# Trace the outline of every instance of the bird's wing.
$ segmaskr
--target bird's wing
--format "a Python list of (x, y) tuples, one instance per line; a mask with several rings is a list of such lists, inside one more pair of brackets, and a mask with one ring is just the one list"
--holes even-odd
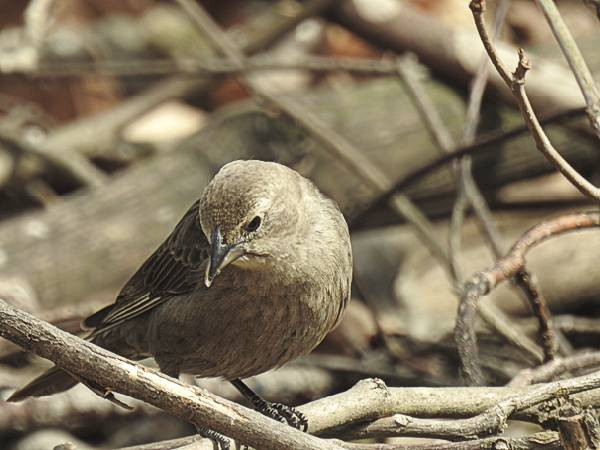
[(114, 303), (98, 311), (83, 321), (83, 327), (95, 329), (96, 334), (141, 314), (153, 308), (174, 296), (180, 295), (193, 291), (202, 275), (200, 268), (209, 255), (209, 245), (201, 229), (199, 215), (199, 202), (196, 201), (177, 225), (172, 233), (163, 243), (143, 264), (125, 285)]

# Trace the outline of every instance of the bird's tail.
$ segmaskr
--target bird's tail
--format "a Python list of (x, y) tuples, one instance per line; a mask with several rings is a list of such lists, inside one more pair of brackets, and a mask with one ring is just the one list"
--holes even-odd
[(50, 395), (64, 391), (74, 386), (80, 382), (68, 373), (55, 366), (50, 369), (10, 396), (7, 400), (13, 402), (19, 401), (31, 396), (45, 396)]

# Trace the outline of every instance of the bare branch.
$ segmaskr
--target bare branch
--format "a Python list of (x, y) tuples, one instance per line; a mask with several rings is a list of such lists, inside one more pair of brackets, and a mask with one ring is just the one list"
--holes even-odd
[[(478, 152), (488, 151), (492, 151), (492, 146), (520, 135), (529, 131), (528, 125), (522, 125), (505, 132), (495, 132), (481, 137), (471, 144), (461, 145), (453, 149), (451, 153), (445, 154), (431, 161), (426, 162), (422, 166), (415, 169), (409, 173), (397, 182), (392, 189), (391, 193), (402, 191), (429, 173), (465, 155), (471, 155)], [(577, 108), (550, 115), (540, 120), (544, 124), (550, 124), (582, 116), (586, 111), (582, 108)]]
[(373, 76), (387, 76), (392, 75), (396, 72), (395, 62), (385, 59), (355, 58), (338, 57), (334, 58), (314, 55), (308, 55), (297, 61), (280, 61), (262, 53), (262, 55), (247, 58), (247, 62), (243, 68), (227, 59), (215, 57), (200, 61), (196, 60), (146, 59), (123, 61), (100, 61), (86, 62), (42, 63), (36, 71), (29, 75), (37, 77), (109, 76), (132, 77), (181, 74), (208, 77), (216, 75), (236, 74), (252, 72), (277, 70), (281, 71), (310, 70), (316, 72), (344, 71), (357, 74), (367, 74)]
[(453, 440), (470, 439), (493, 435), (505, 429), (507, 420), (516, 413), (538, 405), (543, 402), (553, 399), (557, 396), (567, 396), (600, 386), (600, 372), (596, 372), (586, 376), (539, 385), (530, 388), (527, 392), (504, 399), (480, 414), (469, 418), (449, 420), (416, 419), (402, 414), (398, 414), (373, 421), (368, 424), (360, 424), (351, 426), (350, 438), (364, 438), (374, 436), (393, 436), (404, 435), (436, 437)]
[[(468, 205), (472, 206), (496, 259), (500, 258), (502, 251), (501, 237), (485, 199), (472, 177), (470, 157), (466, 156), (459, 159), (458, 164), (453, 168), (458, 181), (458, 195), (452, 215), (449, 243), (448, 265), (447, 270), (457, 286), (463, 282), (456, 256), (460, 246), (460, 230)], [(455, 145), (453, 138), (441, 118), (429, 96), (407, 66), (411, 62), (406, 58), (398, 61), (398, 75), (414, 103), (426, 127), (442, 153), (450, 153)], [(517, 280), (517, 284), (525, 294), (538, 321), (545, 361), (553, 358), (557, 347), (550, 319), (549, 311), (538, 287), (533, 284), (533, 278), (526, 271)], [(463, 131), (463, 143), (469, 144), (473, 141), (478, 120), (480, 106), (486, 83), (488, 71), (488, 64), (483, 59), (477, 72), (469, 99), (466, 122)], [(509, 320), (500, 309), (492, 309), (486, 304), (481, 306), (482, 317), (500, 334), (537, 359), (535, 351), (529, 351), (536, 346), (519, 329), (513, 330)], [(500, 6), (496, 20), (496, 28), (499, 32), (509, 4), (505, 1)]]
[[(0, 301), (0, 335), (12, 340), (27, 349), (52, 360), (66, 369), (124, 395), (132, 395), (192, 423), (202, 423), (250, 444), (265, 448), (333, 449), (340, 448), (337, 444), (310, 436), (268, 419), (252, 411), (210, 394), (204, 390), (191, 387), (148, 368), (135, 364), (51, 326)], [(388, 388), (379, 380), (364, 380), (346, 392), (318, 400), (298, 408), (310, 418), (311, 432), (329, 435), (353, 424), (380, 419), (399, 414), (404, 418), (397, 423), (411, 422), (415, 424), (432, 425), (432, 422), (414, 420), (406, 415), (432, 417), (461, 417), (477, 414), (471, 418), (452, 421), (447, 436), (460, 429), (468, 436), (492, 434), (503, 425), (509, 416), (536, 421), (536, 414), (527, 411), (531, 406), (547, 400), (558, 393), (565, 395), (580, 393), (577, 397), (583, 406), (600, 404), (600, 372), (587, 376), (564, 381), (529, 387), (467, 388)], [(427, 432), (427, 428), (406, 428), (398, 427), (396, 431), (401, 435)], [(377, 429), (376, 422), (370, 426), (372, 430)]]
[(76, 375), (92, 381), (112, 392), (128, 395), (142, 400), (188, 422), (208, 427), (248, 445), (268, 449), (340, 449), (339, 446), (291, 428), (286, 425), (269, 419), (254, 411), (214, 395), (205, 390), (192, 387), (152, 369), (139, 365), (90, 343), (60, 330), (0, 300), (0, 335), (5, 338), (38, 355), (51, 360), (60, 367)]
[[(443, 154), (448, 154), (455, 146), (455, 142), (427, 92), (413, 74), (412, 68), (408, 66), (411, 62), (408, 58), (398, 60), (397, 66), (399, 78), (413, 102), (431, 136)], [(470, 175), (470, 169), (454, 166), (454, 174), (459, 180), (459, 199), (466, 200), (456, 203), (465, 208), (470, 204), (474, 205), (480, 220), (486, 230), (485, 235), (491, 239), (491, 247), (498, 252), (499, 246), (496, 228), (483, 198)], [(480, 311), (482, 318), (497, 332), (518, 347), (522, 349), (536, 361), (541, 362), (534, 342), (516, 327), (511, 322), (501, 310), (489, 304), (482, 304)], [(463, 281), (462, 275), (453, 251), (459, 247), (457, 240), (460, 235), (457, 231), (462, 225), (463, 214), (456, 214), (460, 211), (455, 207), (452, 215), (449, 251), (443, 250), (443, 257), (437, 257), (446, 270), (458, 292)], [(466, 190), (467, 194), (463, 197), (461, 193)], [(466, 128), (470, 128), (471, 124), (466, 123)], [(548, 329), (547, 325), (543, 326), (542, 330)]]
[(555, 0), (536, 0), (536, 2), (544, 14), (548, 23), (552, 30), (556, 39), (559, 44), (578, 83), (586, 102), (589, 121), (597, 136), (600, 137), (600, 94), (590, 71), (575, 41), (563, 19), (554, 1)]
[(460, 301), (455, 331), (455, 338), (461, 360), (463, 372), (467, 380), (473, 384), (480, 384), (484, 381), (481, 369), (477, 361), (477, 343), (474, 328), (475, 315), (480, 298), (488, 293), (500, 283), (520, 273), (525, 266), (525, 254), (534, 246), (550, 238), (564, 233), (581, 229), (600, 226), (600, 213), (596, 212), (569, 214), (542, 222), (529, 230), (516, 242), (505, 257), (497, 261), (494, 266), (475, 275), (466, 284)]
[(571, 356), (566, 358), (557, 358), (540, 366), (523, 370), (514, 377), (507, 386), (525, 386), (549, 381), (565, 373), (585, 369), (595, 368), (600, 366), (600, 352), (591, 352)]
[[(483, 195), (472, 176), (472, 162), (469, 155), (465, 155), (458, 162), (459, 166), (458, 170), (459, 186), (458, 193), (459, 197), (466, 196), (481, 226), (482, 231), (495, 257), (500, 257), (502, 251), (502, 238), (485, 199)], [(463, 127), (462, 144), (471, 144), (475, 139), (476, 133), (480, 118), (480, 112), (483, 96), (488, 83), (489, 63), (482, 57), (471, 85), (467, 107), (465, 123)], [(510, 2), (509, 0), (499, 2), (496, 14), (494, 28), (494, 39), (498, 38), (501, 33)], [(462, 207), (457, 199), (458, 209), (455, 214), (466, 214), (466, 208)], [(458, 222), (463, 222), (461, 218)]]
[(558, 345), (552, 323), (551, 314), (546, 301), (542, 295), (538, 284), (535, 278), (526, 268), (522, 268), (514, 277), (515, 284), (523, 291), (531, 306), (532, 311), (537, 320), (539, 333), (541, 340), (541, 344), (544, 351), (544, 362), (551, 361), (556, 355)]
[(583, 194), (596, 200), (600, 200), (600, 189), (592, 184), (576, 171), (560, 154), (552, 145), (549, 139), (544, 132), (534, 112), (524, 86), (525, 75), (530, 68), (530, 63), (526, 58), (522, 49), (519, 50), (519, 62), (513, 75), (511, 76), (499, 57), (492, 42), (491, 42), (483, 16), (486, 4), (485, 0), (472, 0), (470, 5), (481, 40), (493, 64), (504, 81), (514, 94), (525, 121), (533, 137), (537, 147), (552, 164)]
[[(450, 442), (417, 444), (388, 444), (352, 443), (342, 442), (343, 447), (350, 450), (472, 450), (493, 449), (497, 450), (510, 449), (526, 450), (530, 449), (541, 450), (562, 450), (558, 433), (549, 431), (544, 431), (520, 438), (498, 437), (487, 438), (454, 443)], [(213, 450), (213, 447), (205, 447), (204, 442), (197, 437), (187, 437), (132, 447), (122, 448), (118, 450), (199, 450)]]

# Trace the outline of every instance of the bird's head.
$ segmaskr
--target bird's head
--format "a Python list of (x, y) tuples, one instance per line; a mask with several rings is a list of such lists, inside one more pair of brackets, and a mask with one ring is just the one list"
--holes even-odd
[(210, 257), (205, 276), (205, 284), (209, 288), (215, 277), (230, 264), (252, 270), (262, 270), (276, 263), (277, 259), (283, 256), (284, 248), (296, 231), (302, 194), (300, 183), (305, 180), (294, 171), (277, 163), (257, 161), (235, 161), (222, 167), (205, 189), (200, 199), (200, 219), (203, 232), (210, 243)]

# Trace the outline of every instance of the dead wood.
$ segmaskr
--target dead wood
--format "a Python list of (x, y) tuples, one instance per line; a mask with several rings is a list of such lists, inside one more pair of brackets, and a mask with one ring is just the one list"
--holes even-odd
[(181, 419), (196, 425), (206, 426), (246, 444), (266, 449), (340, 450), (341, 446), (315, 437), (265, 417), (259, 413), (214, 395), (205, 390), (192, 387), (152, 369), (141, 366), (67, 333), (11, 306), (1, 299), (0, 304), (0, 334), (35, 354), (50, 359), (64, 369), (97, 383), (109, 391), (132, 396), (160, 408)]

